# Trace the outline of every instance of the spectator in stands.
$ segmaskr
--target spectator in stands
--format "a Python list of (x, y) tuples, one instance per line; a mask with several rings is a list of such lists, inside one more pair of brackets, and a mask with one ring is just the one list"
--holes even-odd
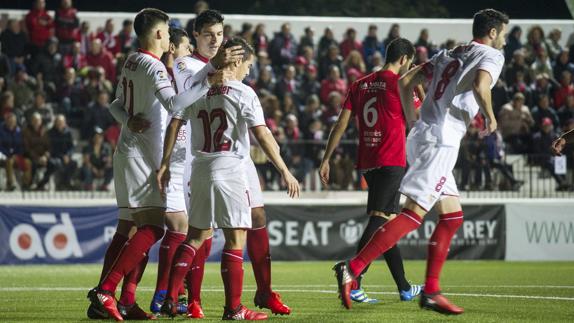
[(321, 97), (322, 102), (326, 104), (330, 101), (331, 93), (334, 92), (339, 93), (341, 97), (346, 94), (347, 89), (347, 85), (345, 81), (340, 77), (340, 72), (337, 66), (334, 65), (329, 68), (329, 73), (327, 78), (321, 82), (320, 99)]
[(333, 45), (329, 47), (329, 48), (326, 56), (320, 60), (319, 73), (319, 80), (323, 80), (328, 77), (330, 72), (331, 66), (336, 66), (339, 70), (340, 75), (343, 79), (344, 77), (343, 61), (340, 55), (338, 46)]
[(301, 82), (305, 72), (305, 70), (308, 65), (308, 63), (304, 56), (297, 56), (295, 60), (295, 64), (294, 65), (296, 73), (296, 81)]
[[(534, 105), (533, 96), (532, 90), (529, 84), (525, 81), (525, 76), (522, 70), (517, 70), (515, 76), (515, 83), (511, 85), (509, 89), (508, 89), (510, 93), (516, 93), (521, 92), (525, 97), (525, 103), (528, 107)], [(547, 75), (544, 72), (543, 75)], [(503, 104), (509, 101), (507, 100)]]
[(45, 0), (34, 0), (33, 9), (25, 16), (26, 26), (31, 47), (31, 53), (34, 55), (45, 47), (46, 42), (54, 35), (54, 22), (52, 17), (48, 13), (45, 8)]
[(0, 40), (2, 47), (2, 51), (7, 55), (10, 60), (11, 68), (11, 72), (14, 73), (15, 65), (24, 63), (24, 59), (27, 53), (27, 45), (28, 43), (26, 34), (22, 31), (21, 26), (21, 21), (14, 19), (8, 19), (8, 28), (4, 30), (0, 36)]
[(104, 135), (105, 141), (111, 145), (112, 151), (115, 151), (120, 134), (121, 130), (121, 126), (119, 123), (115, 122), (107, 129), (105, 130)]
[(415, 58), (413, 62), (416, 65), (420, 65), (425, 63), (429, 60), (429, 56), (427, 48), (422, 46), (418, 46), (420, 47), (416, 47)]
[(347, 82), (348, 88), (354, 82), (365, 75), (365, 73), (362, 73), (358, 70), (354, 68), (351, 68), (346, 71), (347, 77)]
[(383, 47), (386, 49), (389, 43), (393, 40), (400, 38), (400, 28), (399, 24), (395, 24), (397, 23), (393, 24), (392, 24), (389, 30), (387, 37), (383, 42)]
[[(492, 90), (492, 101), (493, 111), (495, 115), (498, 115), (503, 105), (510, 101), (509, 93), (509, 89), (507, 87), (505, 82), (500, 77)], [(524, 89), (530, 91), (530, 88), (524, 83)], [(515, 91), (511, 88), (510, 93), (514, 93), (519, 91)]]
[(244, 22), (243, 24), (242, 22), (241, 30), (238, 34), (238, 36), (246, 40), (249, 44), (253, 44), (253, 34), (254, 36), (253, 26), (252, 24), (248, 22)]
[[(14, 94), (10, 91), (5, 91), (1, 93), (0, 98), (0, 115), (3, 119), (1, 120), (5, 121), (4, 116), (8, 113), (15, 113), (14, 106)], [(18, 115), (17, 118), (18, 119), (22, 117), (21, 115)]]
[(253, 45), (256, 53), (263, 51), (263, 52), (267, 52), (269, 39), (265, 32), (265, 25), (261, 23), (256, 25), (255, 30), (253, 37)]
[(125, 19), (122, 24), (122, 28), (116, 36), (116, 47), (117, 45), (116, 52), (118, 54), (122, 54), (126, 55), (134, 49), (134, 43), (136, 42), (136, 38), (133, 31), (133, 21), (129, 19)]
[(559, 118), (561, 127), (564, 128), (571, 119), (574, 119), (574, 94), (571, 94), (566, 97), (565, 102), (563, 106), (559, 108), (558, 113)]
[(554, 160), (549, 148), (554, 140), (558, 137), (554, 130), (552, 120), (546, 118), (542, 120), (541, 130), (537, 132), (533, 135), (533, 151), (535, 154), (534, 159), (544, 170), (548, 171), (555, 180), (557, 184), (556, 190), (560, 191), (569, 190), (570, 188), (565, 175), (557, 175), (554, 168)]
[(259, 76), (255, 84), (255, 90), (259, 96), (265, 96), (270, 95), (274, 92), (276, 83), (274, 79), (273, 72), (271, 66), (266, 66), (260, 70)]
[(269, 46), (269, 54), (275, 71), (281, 71), (283, 66), (292, 63), (297, 53), (297, 45), (296, 41), (294, 37), (291, 33), (291, 27), (289, 23), (284, 23), (281, 27), (281, 31), (275, 34), (275, 35)]
[[(303, 128), (304, 132), (304, 138), (308, 143), (306, 146), (305, 158), (310, 161), (310, 163), (314, 168), (318, 168), (322, 160), (324, 140), (326, 139), (325, 128), (323, 124), (319, 118), (312, 119), (307, 123), (307, 127)], [(317, 182), (316, 185), (320, 185)]]
[(321, 87), (321, 84), (318, 79), (318, 74), (316, 66), (312, 65), (308, 65), (305, 72), (300, 89), (300, 97), (303, 99), (310, 97), (312, 95), (319, 95)]
[[(366, 62), (371, 62), (372, 56), (377, 52), (381, 53), (381, 55), (384, 55), (384, 51), (385, 49), (382, 45), (378, 39), (377, 33), (378, 29), (376, 25), (372, 24), (374, 25), (369, 25), (368, 32), (364, 39), (362, 43), (363, 47), (363, 52), (364, 58)], [(369, 65), (368, 68), (370, 71), (373, 67), (373, 65)]]
[(525, 57), (527, 62), (530, 63), (534, 62), (536, 55), (540, 53), (541, 50), (544, 50), (546, 52), (547, 48), (546, 48), (544, 32), (541, 26), (535, 25), (530, 28), (527, 35), (527, 42), (524, 47), (525, 51)]
[(380, 70), (384, 64), (384, 59), (381, 53), (380, 52), (376, 52), (371, 56), (371, 60), (369, 66), (371, 67), (370, 71), (372, 72)]
[(24, 152), (22, 132), (17, 123), (17, 119), (15, 114), (9, 112), (4, 115), (4, 122), (0, 124), (0, 167), (4, 167), (6, 172), (6, 191), (13, 191), (15, 188), (15, 169), (19, 169), (23, 173), (22, 180), (22, 185), (23, 189), (28, 189), (31, 183), (31, 163), (29, 159), (24, 158), (23, 154)]
[[(487, 172), (486, 168), (485, 147), (483, 139), (479, 134), (478, 123), (473, 119), (461, 143), (459, 155), (459, 163), (461, 167), (461, 176), (460, 187), (464, 190), (477, 190), (481, 188), (482, 182), (482, 176), (483, 172)], [(469, 182), (471, 172), (474, 172), (474, 178), (472, 182)]]
[(524, 81), (529, 84), (535, 79), (529, 67), (526, 63), (524, 49), (519, 49), (514, 52), (513, 57), (509, 65), (506, 70), (505, 79), (508, 85), (512, 86), (516, 83), (517, 79), (516, 80), (516, 75), (519, 71), (523, 73), (524, 77)]
[(568, 95), (574, 94), (574, 86), (572, 82), (572, 73), (566, 70), (562, 72), (560, 79), (560, 86), (554, 93), (554, 104), (556, 107), (560, 107), (564, 105), (565, 99)]
[(524, 95), (521, 93), (515, 93), (512, 101), (504, 105), (498, 116), (498, 121), (500, 130), (505, 142), (509, 144), (510, 151), (513, 153), (525, 153), (528, 151), (530, 136), (530, 130), (534, 125), (534, 121), (527, 106), (524, 105)]
[(304, 57), (307, 62), (306, 66), (314, 65), (316, 68), (317, 64), (315, 57), (315, 52), (313, 48), (313, 47), (308, 46), (304, 46), (302, 49), (302, 57)]
[(223, 28), (223, 41), (225, 42), (233, 37), (234, 33), (232, 26), (228, 24), (225, 24)]
[(299, 121), (301, 131), (302, 130), (305, 137), (309, 137), (308, 133), (310, 124), (315, 120), (319, 119), (321, 117), (322, 109), (320, 101), (318, 95), (311, 95), (307, 97), (307, 98), (304, 106), (300, 114)]
[(70, 125), (73, 127), (79, 128), (81, 124), (78, 119), (77, 109), (87, 105), (87, 99), (83, 90), (80, 80), (76, 78), (76, 73), (73, 67), (70, 67), (65, 69), (64, 77), (62, 82), (58, 84), (56, 97), (58, 98), (57, 105), (58, 105), (57, 112), (66, 115)]
[(561, 37), (562, 33), (560, 29), (556, 28), (550, 31), (546, 40), (546, 47), (548, 51), (548, 55), (551, 60), (555, 60), (556, 59), (558, 55), (563, 49), (559, 42), (560, 42)]
[(289, 93), (292, 95), (296, 95), (299, 90), (299, 84), (296, 80), (296, 71), (294, 65), (287, 65), (283, 73), (283, 77), (277, 82), (274, 93), (278, 96), (279, 100), (282, 101), (286, 94)]
[(82, 182), (82, 188), (85, 190), (94, 190), (94, 180), (99, 179), (103, 182), (98, 186), (98, 190), (105, 191), (113, 178), (112, 163), (113, 150), (109, 144), (104, 141), (104, 136), (102, 128), (95, 128), (91, 144), (86, 146), (83, 151), (83, 160), (80, 172), (80, 178)]
[(345, 38), (340, 44), (340, 50), (341, 54), (343, 57), (343, 59), (346, 59), (349, 54), (353, 51), (357, 51), (360, 56), (363, 51), (361, 42), (359, 42), (356, 38), (357, 34), (355, 29), (353, 28), (348, 28), (345, 34)]
[(504, 162), (505, 151), (504, 150), (504, 144), (501, 133), (498, 130), (484, 138), (486, 152), (487, 164), (485, 175), (485, 189), (489, 190), (493, 190), (494, 186), (492, 182), (492, 170), (497, 169), (504, 177), (509, 185), (500, 185), (505, 186), (515, 191), (519, 189), (524, 183), (524, 181), (518, 180), (514, 177), (512, 170), (512, 166)]
[(342, 64), (345, 72), (345, 75), (348, 75), (348, 71), (351, 69), (355, 69), (356, 70), (360, 73), (359, 77), (362, 77), (366, 72), (366, 65), (364, 61), (360, 51), (356, 50), (352, 50), (346, 57)]
[(71, 51), (63, 56), (62, 62), (62, 66), (64, 69), (69, 68), (73, 68), (78, 71), (82, 69), (87, 66), (87, 60), (85, 55), (81, 51), (81, 42), (73, 42)]
[[(118, 43), (117, 45), (117, 40), (114, 34), (115, 26), (114, 21), (110, 18), (106, 20), (104, 28), (101, 32), (98, 33), (96, 37), (100, 40), (102, 45), (105, 50), (114, 56), (119, 52)], [(92, 45), (93, 47), (93, 42)]]
[(84, 114), (84, 120), (82, 130), (82, 139), (88, 140), (93, 137), (94, 127), (98, 127), (104, 130), (104, 131), (114, 123), (114, 119), (109, 111), (109, 95), (107, 91), (100, 91), (97, 96), (97, 100), (88, 106)]
[(557, 90), (555, 90), (559, 84), (553, 81), (548, 74), (542, 73), (536, 77), (536, 82), (534, 83), (534, 87), (532, 91), (532, 96), (533, 102), (537, 102), (539, 96), (545, 94), (553, 98), (552, 94)]
[(77, 16), (77, 10), (72, 7), (72, 0), (61, 0), (60, 7), (56, 10), (55, 19), (55, 32), (60, 44), (61, 53), (67, 53), (71, 51), (73, 43), (79, 39), (79, 20)]
[(58, 51), (58, 39), (52, 36), (46, 43), (45, 48), (36, 55), (29, 65), (31, 74), (37, 76), (41, 72), (44, 85), (51, 89), (50, 93), (55, 89), (56, 83), (61, 80), (62, 70), (62, 56)]
[(553, 75), (552, 66), (546, 50), (542, 49), (539, 49), (538, 53), (537, 53), (535, 61), (532, 63), (531, 68), (532, 72), (535, 77), (538, 75), (542, 74)]
[(42, 123), (46, 129), (51, 128), (53, 124), (54, 118), (53, 108), (51, 103), (47, 102), (45, 92), (37, 91), (34, 96), (34, 103), (29, 109), (25, 111), (25, 117), (27, 122), (30, 122), (32, 115), (38, 113), (42, 118)]
[(426, 48), (427, 52), (427, 53), (431, 51), (431, 49), (433, 46), (431, 42), (429, 40), (429, 32), (427, 28), (426, 28), (421, 29), (421, 30), (418, 38), (414, 45), (416, 47), (414, 48), (422, 47)]
[(54, 166), (50, 161), (50, 151), (49, 138), (45, 129), (42, 123), (42, 118), (40, 114), (36, 113), (31, 116), (31, 117), (27, 127), (23, 131), (24, 156), (30, 159), (32, 164), (32, 177), (36, 176), (38, 169), (45, 169), (44, 175), (41, 180), (37, 183), (36, 188), (38, 190), (44, 190), (54, 170)]
[(290, 93), (286, 93), (282, 101), (281, 111), (286, 115), (292, 114), (296, 117), (298, 117), (300, 110), (299, 104), (297, 100), (294, 96), (294, 95)]
[(506, 44), (504, 48), (506, 62), (510, 62), (512, 59), (516, 51), (522, 49), (523, 46), (521, 40), (522, 32), (522, 28), (519, 26), (514, 26), (508, 35)]
[[(194, 11), (195, 17), (196, 17), (204, 11), (209, 9), (209, 5), (206, 1), (200, 0), (195, 3), (193, 11)], [(188, 35), (193, 35), (194, 29), (195, 18), (191, 18), (193, 19), (189, 19), (187, 23), (185, 28)], [(194, 47), (196, 46), (195, 37), (191, 37), (190, 41)]]
[(301, 36), (298, 50), (299, 54), (303, 54), (303, 49), (306, 47), (310, 47), (314, 52), (315, 46), (314, 37), (315, 29), (309, 26), (304, 29), (304, 35)]
[(545, 118), (547, 118), (551, 120), (553, 124), (553, 129), (559, 129), (560, 125), (558, 115), (555, 110), (555, 109), (550, 106), (550, 98), (546, 95), (543, 94), (538, 97), (538, 101), (537, 106), (532, 109), (531, 112), (533, 118), (535, 122), (533, 127), (531, 131), (536, 131), (540, 130), (540, 126)]
[(343, 97), (341, 93), (336, 91), (331, 91), (328, 95), (324, 108), (321, 115), (321, 120), (325, 125), (330, 125), (337, 120), (336, 119), (339, 114), (341, 109), (341, 105)]
[(559, 80), (563, 71), (566, 70), (571, 71), (569, 72), (574, 73), (574, 63), (570, 62), (569, 61), (569, 52), (567, 48), (559, 53), (556, 59), (553, 63), (552, 66), (555, 80)]
[(56, 175), (56, 190), (69, 190), (73, 188), (72, 183), (72, 179), (75, 174), (77, 163), (71, 158), (75, 147), (71, 132), (67, 125), (65, 115), (60, 114), (55, 117), (54, 127), (48, 131), (48, 135), (50, 144), (50, 161), (54, 168), (53, 170)]
[(96, 35), (92, 32), (90, 30), (90, 25), (89, 21), (83, 21), (80, 26), (79, 43), (80, 41), (81, 46), (80, 50), (81, 54), (86, 55), (89, 53), (92, 41), (96, 38)]
[(333, 31), (331, 27), (326, 27), (323, 35), (320, 39), (318, 44), (317, 53), (318, 59), (321, 64), (322, 62), (324, 57), (326, 57), (330, 48), (339, 46), (336, 40), (335, 40)]
[(111, 82), (115, 82), (116, 76), (116, 69), (112, 55), (102, 47), (102, 42), (99, 38), (95, 38), (97, 39), (92, 40), (91, 47), (89, 53), (86, 57), (88, 66), (97, 67), (102, 67), (105, 72), (105, 78)]
[(34, 92), (38, 89), (38, 85), (35, 79), (27, 74), (26, 67), (23, 65), (17, 65), (15, 71), (16, 74), (13, 81), (9, 83), (8, 88), (14, 95), (14, 109), (21, 112), (31, 105), (34, 99)]
[(84, 83), (84, 90), (89, 102), (97, 100), (98, 93), (102, 91), (106, 91), (110, 96), (113, 89), (111, 82), (107, 80), (105, 76), (105, 72), (102, 67), (97, 67), (89, 69), (87, 77)]

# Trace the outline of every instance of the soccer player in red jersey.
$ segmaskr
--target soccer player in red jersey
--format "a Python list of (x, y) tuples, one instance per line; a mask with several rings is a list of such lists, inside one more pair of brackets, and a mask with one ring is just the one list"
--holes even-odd
[[(484, 9), (475, 14), (472, 28), (473, 40), (466, 45), (439, 52), (430, 61), (407, 72), (399, 81), (399, 91), (408, 125), (412, 127), (406, 145), (409, 167), (400, 185), (399, 191), (408, 197), (399, 215), (378, 229), (364, 248), (352, 260), (338, 263), (335, 267), (340, 296), (345, 306), (350, 308), (350, 291), (357, 276), (377, 257), (391, 248), (404, 236), (421, 225), (423, 217), (436, 205), (439, 216), (439, 220), (429, 241), (425, 285), (420, 298), (420, 307), (446, 314), (462, 314), (464, 309), (453, 304), (440, 292), (439, 276), (447, 257), (452, 237), (463, 222), (463, 213), (455, 180), (452, 172), (457, 159), (461, 139), (466, 133), (468, 125), (481, 110), (486, 116), (486, 128), (482, 134), (487, 135), (496, 130), (497, 122), (492, 109), (491, 90), (495, 85), (504, 65), (504, 57), (499, 50), (505, 45), (506, 27), (509, 22), (508, 16), (493, 9)], [(412, 93), (415, 86), (428, 83), (428, 92), (420, 111), (420, 120), (415, 120)]]
[[(369, 188), (367, 210), (369, 222), (358, 244), (358, 252), (367, 244), (374, 232), (386, 222), (394, 218), (400, 210), (399, 205), (400, 194), (397, 190), (405, 172), (406, 162), (405, 142), (406, 127), (398, 89), (398, 79), (410, 68), (415, 50), (412, 44), (406, 39), (397, 39), (388, 44), (386, 62), (382, 70), (370, 74), (354, 82), (349, 89), (341, 112), (328, 140), (326, 151), (319, 171), (322, 182), (326, 185), (329, 180), (329, 161), (353, 115), (356, 117), (359, 136), (359, 144), (357, 160), (357, 168), (362, 171)], [(401, 300), (411, 300), (421, 292), (421, 286), (409, 284), (405, 277), (402, 259), (399, 249), (396, 245), (383, 254), (397, 286)], [(367, 268), (358, 276), (350, 298), (357, 302), (373, 303), (377, 301), (367, 297), (360, 285), (361, 278)]]

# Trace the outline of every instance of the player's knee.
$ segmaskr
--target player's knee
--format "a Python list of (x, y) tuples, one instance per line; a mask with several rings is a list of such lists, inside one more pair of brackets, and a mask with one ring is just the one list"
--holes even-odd
[(251, 210), (252, 224), (252, 228), (261, 228), (266, 226), (266, 215), (263, 207), (257, 207), (259, 208), (254, 208)]
[(165, 232), (165, 228), (154, 225), (148, 224), (149, 225), (145, 225), (138, 229), (139, 230), (145, 230), (149, 232), (151, 236), (155, 241), (156, 242), (162, 239), (163, 236)]
[(461, 211), (457, 211), (459, 212), (454, 212), (450, 213), (442, 214), (439, 216), (441, 224), (447, 226), (450, 230), (455, 231), (463, 224), (463, 212)]

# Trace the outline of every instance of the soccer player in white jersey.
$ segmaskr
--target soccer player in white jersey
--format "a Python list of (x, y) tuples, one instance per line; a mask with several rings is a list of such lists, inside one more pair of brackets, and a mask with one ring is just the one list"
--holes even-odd
[(248, 178), (250, 173), (244, 160), (249, 159), (250, 143), (248, 129), (257, 138), (264, 152), (274, 164), (286, 183), (290, 197), (298, 197), (300, 188), (298, 182), (289, 171), (279, 153), (278, 146), (265, 124), (263, 112), (258, 98), (253, 89), (240, 82), (248, 74), (255, 55), (253, 48), (242, 38), (233, 38), (223, 46), (227, 47), (240, 44), (245, 50), (244, 58), (228, 68), (236, 74), (236, 79), (227, 82), (222, 86), (212, 87), (206, 96), (181, 112), (175, 114), (171, 122), (178, 127), (170, 127), (166, 137), (162, 162), (157, 176), (160, 189), (164, 190), (170, 178), (170, 164), (171, 152), (178, 129), (188, 119), (192, 129), (191, 151), (194, 156), (192, 167), (189, 227), (187, 241), (178, 248), (174, 259), (169, 281), (168, 294), (161, 312), (172, 316), (176, 314), (173, 302), (177, 297), (178, 288), (193, 262), (194, 257), (206, 238), (211, 237), (213, 228), (222, 228), (226, 241), (222, 254), (221, 271), (225, 292), (224, 320), (264, 320), (268, 316), (264, 313), (251, 311), (241, 304), (241, 297), (243, 278), (243, 248), (246, 242), (248, 229), (252, 227), (251, 206), (252, 201)]
[[(141, 10), (135, 17), (134, 26), (141, 48), (128, 57), (123, 67), (115, 99), (110, 106), (110, 112), (122, 125), (126, 125), (136, 115), (149, 121), (148, 128), (134, 132), (123, 126), (114, 157), (114, 180), (120, 220), (136, 223), (137, 231), (123, 247), (95, 293), (92, 293), (90, 299), (101, 311), (105, 311), (116, 320), (122, 321), (122, 306), (127, 313), (135, 304), (135, 290), (137, 282), (128, 287), (134, 291), (133, 303), (117, 305), (113, 295), (120, 280), (145, 260), (150, 247), (164, 235), (164, 226), (165, 203), (154, 180), (154, 175), (159, 166), (159, 152), (162, 151), (167, 112), (176, 112), (189, 105), (206, 93), (209, 87), (207, 74), (215, 71), (212, 63), (208, 64), (205, 69), (196, 75), (197, 86), (176, 96), (165, 67), (159, 58), (169, 47), (168, 16), (163, 11), (149, 8)], [(214, 61), (216, 66), (222, 66), (226, 58), (232, 58), (222, 51)], [(216, 73), (214, 82), (223, 80), (222, 73)]]
[[(158, 270), (155, 293), (150, 306), (150, 311), (155, 314), (159, 312), (167, 291), (167, 287), (172, 260), (176, 249), (185, 239), (187, 232), (187, 215), (185, 202), (183, 174), (186, 152), (186, 128), (181, 128), (178, 134), (171, 160), (171, 171), (172, 177), (171, 184), (166, 194), (166, 207), (165, 220), (167, 229), (160, 246), (158, 261)], [(170, 27), (169, 31), (170, 35), (170, 42), (169, 51), (162, 56), (162, 60), (164, 63), (172, 84), (175, 89), (175, 82), (173, 75), (174, 60), (179, 57), (191, 55), (189, 36), (184, 29)], [(185, 290), (183, 286), (179, 292), (178, 305), (178, 313), (183, 314), (187, 312), (187, 301), (185, 295)], [(168, 116), (167, 124), (171, 120), (171, 116)]]
[[(368, 264), (397, 243), (400, 238), (420, 226), (422, 219), (436, 203), (440, 219), (429, 241), (425, 287), (420, 300), (420, 307), (446, 314), (461, 314), (465, 310), (453, 304), (441, 294), (438, 276), (447, 257), (451, 239), (463, 222), (463, 214), (455, 181), (452, 172), (457, 159), (460, 142), (466, 131), (467, 126), (480, 109), (486, 116), (486, 127), (483, 134), (489, 134), (496, 130), (497, 124), (492, 108), (491, 89), (497, 81), (504, 64), (504, 57), (500, 50), (505, 44), (508, 16), (493, 9), (486, 9), (475, 13), (473, 24), (473, 40), (467, 45), (458, 47), (450, 51), (444, 50), (435, 55), (430, 61), (409, 71), (399, 80), (400, 96), (407, 122), (413, 126), (407, 138), (407, 158), (409, 167), (398, 190), (408, 197), (400, 215), (383, 225), (373, 236), (367, 245), (350, 261), (338, 263), (335, 267), (340, 296), (344, 305), (350, 304), (350, 290), (354, 280)], [(420, 119), (416, 121), (412, 94), (415, 87), (428, 81), (428, 92), (420, 111)]]
[[(246, 158), (245, 162), (251, 191), (253, 228), (247, 232), (247, 249), (252, 265), (257, 287), (254, 301), (256, 306), (270, 309), (273, 314), (290, 314), (290, 308), (281, 301), (280, 295), (271, 289), (271, 264), (268, 232), (266, 228), (266, 217), (260, 184), (255, 166), (251, 158)], [(212, 10), (207, 10), (199, 14), (195, 21), (194, 36), (197, 45), (193, 55), (179, 58), (175, 60), (174, 75), (179, 91), (187, 90), (192, 84), (192, 77), (218, 52), (223, 40), (223, 18), (219, 12)], [(189, 294), (188, 316), (194, 318), (203, 317), (200, 294), (205, 262), (211, 250), (211, 238), (208, 238), (198, 252), (187, 278)], [(184, 183), (191, 177), (192, 167), (185, 167)], [(190, 166), (192, 157), (188, 150), (186, 165)], [(188, 123), (186, 127), (186, 133), (192, 133)], [(185, 184), (185, 189), (189, 190), (189, 186)]]

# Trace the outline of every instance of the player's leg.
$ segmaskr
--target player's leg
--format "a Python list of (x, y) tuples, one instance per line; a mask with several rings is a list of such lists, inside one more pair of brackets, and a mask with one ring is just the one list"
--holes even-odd
[(243, 306), (241, 301), (244, 271), (243, 270), (243, 250), (247, 237), (247, 230), (236, 228), (223, 229), (225, 237), (225, 244), (222, 252), (221, 267), (221, 274), (224, 285), (225, 295), (225, 306), (222, 320), (266, 320), (268, 316), (264, 313), (252, 311)]

